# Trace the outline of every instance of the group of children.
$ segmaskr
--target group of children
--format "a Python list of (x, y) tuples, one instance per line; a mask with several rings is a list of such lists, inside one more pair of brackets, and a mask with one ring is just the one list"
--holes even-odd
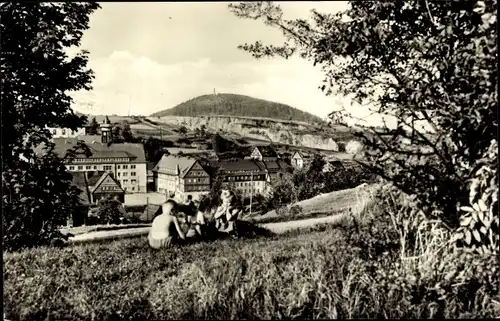
[[(238, 216), (242, 211), (240, 207), (234, 203), (234, 194), (227, 190), (223, 190), (221, 194), (221, 205), (206, 213), (194, 204), (190, 195), (187, 205), (178, 203), (172, 199), (167, 200), (162, 206), (162, 214), (158, 215), (153, 221), (148, 237), (149, 245), (153, 248), (158, 249), (167, 247), (179, 240), (185, 240), (191, 237), (203, 237), (205, 230), (208, 226), (204, 216), (208, 214), (215, 223), (215, 227), (218, 231), (230, 234), (236, 233), (236, 220)], [(188, 226), (184, 229), (182, 226)]]

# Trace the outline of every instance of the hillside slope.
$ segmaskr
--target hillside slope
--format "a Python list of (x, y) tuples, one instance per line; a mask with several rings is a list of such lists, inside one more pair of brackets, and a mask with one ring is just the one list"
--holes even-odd
[(191, 99), (172, 108), (157, 112), (151, 115), (152, 117), (175, 116), (188, 116), (192, 117), (207, 116), (216, 116), (220, 115), (231, 116), (262, 117), (284, 120), (288, 120), (315, 123), (323, 123), (322, 119), (316, 116), (287, 105), (242, 95), (222, 93), (214, 95), (204, 95)]

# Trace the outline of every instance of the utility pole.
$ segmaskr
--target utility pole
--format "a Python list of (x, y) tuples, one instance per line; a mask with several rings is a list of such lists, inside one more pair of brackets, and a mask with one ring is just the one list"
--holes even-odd
[(147, 204), (146, 208), (147, 218), (148, 223), (150, 219), (149, 218), (149, 197), (147, 197)]

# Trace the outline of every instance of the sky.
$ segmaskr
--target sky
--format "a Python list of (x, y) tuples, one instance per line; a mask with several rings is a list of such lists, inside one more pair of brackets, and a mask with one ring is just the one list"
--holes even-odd
[[(302, 58), (282, 59), (278, 58), (257, 60), (244, 51), (237, 49), (238, 45), (259, 40), (266, 44), (281, 44), (284, 38), (280, 31), (267, 26), (260, 21), (239, 18), (229, 11), (227, 2), (132, 2), (126, 3), (106, 2), (91, 16), (90, 27), (84, 34), (80, 48), (90, 51), (89, 67), (95, 72), (92, 92), (74, 92), (74, 109), (89, 114), (146, 115), (169, 108), (195, 97), (215, 92), (240, 94), (287, 104), (324, 118), (333, 110), (345, 105), (358, 117), (366, 116), (369, 112), (360, 106), (350, 107), (350, 99), (338, 96), (326, 96), (319, 88), (324, 78), (321, 70)], [(308, 18), (313, 8), (321, 12), (332, 13), (349, 8), (347, 2), (331, 1), (277, 2), (282, 7), (285, 19)]]

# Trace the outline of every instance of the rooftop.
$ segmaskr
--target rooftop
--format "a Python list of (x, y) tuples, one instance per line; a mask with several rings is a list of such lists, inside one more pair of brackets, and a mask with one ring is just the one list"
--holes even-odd
[(194, 164), (196, 161), (195, 159), (187, 157), (174, 155), (163, 155), (158, 164), (154, 167), (153, 171), (160, 171), (164, 170), (171, 171), (177, 171), (178, 167), (182, 178)]
[(256, 147), (262, 155), (264, 157), (278, 157), (277, 153), (271, 145), (259, 145), (261, 146), (256, 146)]
[[(136, 163), (145, 163), (146, 159), (143, 144), (137, 143), (113, 143), (109, 145), (101, 143), (100, 136), (93, 135), (91, 136), (80, 136), (73, 138), (54, 138), (53, 141), (55, 145), (54, 151), (61, 157), (63, 157), (67, 151), (77, 145), (77, 141), (83, 141), (89, 148), (92, 153), (91, 159), (94, 158), (131, 158), (131, 162)], [(39, 154), (44, 152), (44, 146), (43, 144), (35, 148), (35, 153)], [(86, 158), (86, 155), (77, 155), (77, 158)]]

